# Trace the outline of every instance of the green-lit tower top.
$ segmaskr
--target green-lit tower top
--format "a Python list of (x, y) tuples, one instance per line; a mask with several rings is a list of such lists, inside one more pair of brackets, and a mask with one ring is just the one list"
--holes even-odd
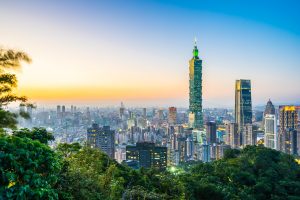
[(194, 43), (193, 56), (196, 58), (198, 58), (198, 52), (197, 45), (197, 41), (195, 37)]

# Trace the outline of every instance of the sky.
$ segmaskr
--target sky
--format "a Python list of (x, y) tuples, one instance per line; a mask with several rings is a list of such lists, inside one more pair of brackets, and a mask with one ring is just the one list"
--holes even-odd
[(46, 1), (32, 0), (0, 0), (0, 45), (5, 48), (13, 48), (27, 52), (33, 61), (30, 65), (24, 64), (22, 70), (17, 72), (19, 81), (18, 93), (27, 95), (34, 102), (44, 105), (67, 104), (88, 104), (100, 106), (110, 106), (119, 105), (122, 100), (127, 106), (167, 106), (188, 107), (188, 62), (192, 57), (193, 44), (196, 36), (200, 57), (203, 61), (203, 107), (234, 107), (234, 84), (236, 79), (250, 79), (252, 83), (252, 93), (253, 105), (265, 105), (269, 98), (276, 104), (300, 102), (300, 2), (288, 0), (255, 0), (249, 1), (227, 0), (220, 1), (199, 0), (195, 1), (163, 0), (112, 0), (108, 1), (84, 0), (51, 0)]

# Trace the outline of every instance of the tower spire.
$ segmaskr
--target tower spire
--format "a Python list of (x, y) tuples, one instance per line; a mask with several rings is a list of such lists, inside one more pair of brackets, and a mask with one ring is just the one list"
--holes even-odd
[(194, 57), (198, 57), (198, 53), (197, 44), (197, 39), (195, 36), (194, 40), (194, 44), (193, 55)]

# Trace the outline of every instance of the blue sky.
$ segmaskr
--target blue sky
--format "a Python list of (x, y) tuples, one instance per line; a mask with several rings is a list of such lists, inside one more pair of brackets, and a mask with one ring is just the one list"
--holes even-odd
[[(252, 80), (253, 104), (264, 104), (270, 97), (275, 103), (294, 103), (300, 101), (300, 65), (300, 11), (300, 3), (296, 1), (237, 1), (233, 0), (221, 1), (131, 1), (66, 1), (18, 1), (3, 1), (0, 10), (0, 21), (2, 25), (0, 32), (3, 46), (23, 49), (33, 57), (33, 64), (25, 67), (20, 75), (20, 91), (38, 102), (101, 102), (108, 105), (123, 101), (129, 105), (188, 106), (188, 60), (192, 57), (193, 39), (197, 37), (200, 56), (203, 61), (203, 98), (205, 107), (234, 106), (234, 80), (243, 78)], [(75, 92), (76, 88), (80, 88), (81, 92)]]

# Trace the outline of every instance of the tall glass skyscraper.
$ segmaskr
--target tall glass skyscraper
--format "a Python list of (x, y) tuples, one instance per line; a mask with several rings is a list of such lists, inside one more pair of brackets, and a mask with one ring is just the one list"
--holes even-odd
[(193, 52), (193, 57), (189, 62), (189, 126), (192, 128), (198, 129), (203, 127), (203, 123), (202, 104), (202, 61), (198, 56), (198, 51), (196, 41), (195, 42)]
[(235, 89), (235, 121), (238, 126), (238, 133), (240, 134), (241, 140), (241, 145), (251, 145), (252, 142), (246, 142), (248, 141), (252, 141), (254, 140), (252, 133), (249, 133), (245, 130), (251, 130), (249, 129), (252, 124), (252, 109), (251, 88), (251, 82), (250, 80), (246, 80), (240, 79), (242, 80), (236, 80)]

